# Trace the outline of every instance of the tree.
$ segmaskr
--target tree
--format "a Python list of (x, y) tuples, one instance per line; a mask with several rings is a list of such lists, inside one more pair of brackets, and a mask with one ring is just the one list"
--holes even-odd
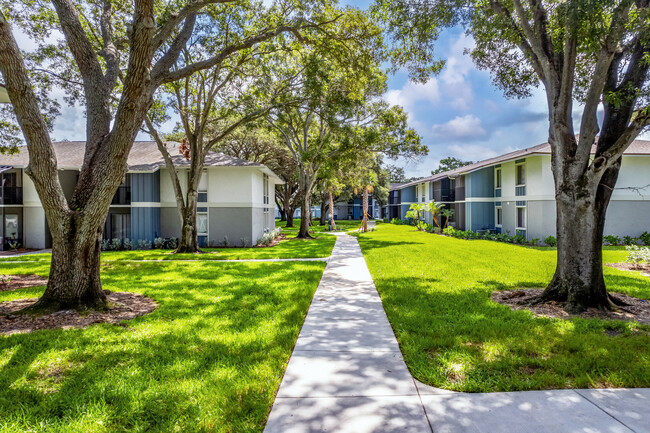
[[(213, 14), (225, 14), (247, 5), (229, 0), (210, 0), (162, 3), (149, 0), (135, 0), (134, 3), (113, 1), (73, 2), (69, 0), (52, 0), (51, 5), (41, 2), (3, 2), (2, 6), (15, 26), (34, 40), (38, 46), (35, 54), (27, 56), (20, 51), (6, 15), (0, 11), (0, 69), (16, 118), (29, 149), (29, 164), (26, 172), (33, 181), (46, 214), (52, 236), (53, 250), (49, 280), (45, 292), (33, 308), (50, 310), (66, 308), (106, 308), (106, 297), (100, 284), (100, 250), (104, 222), (114, 194), (125, 176), (127, 158), (136, 135), (153, 100), (154, 93), (161, 85), (176, 81), (218, 64), (234, 53), (247, 49), (262, 38), (271, 38), (283, 28), (227, 41), (202, 62), (173, 67), (207, 11)], [(31, 78), (26, 61), (41, 65), (53, 82), (67, 90), (70, 99), (84, 103), (86, 117), (86, 143), (82, 167), (72, 198), (67, 200), (58, 179), (56, 157), (39, 95), (48, 91), (45, 85)]]
[[(648, 73), (650, 66), (650, 2), (646, 0), (599, 0), (587, 2), (578, 0), (537, 0), (524, 2), (520, 0), (450, 0), (428, 1), (378, 0), (375, 10), (388, 24), (395, 47), (406, 45), (413, 47), (412, 34), (425, 43), (417, 48), (429, 52), (429, 59), (412, 49), (402, 52), (402, 61), (422, 65), (431, 60), (433, 43), (441, 26), (463, 23), (477, 43), (471, 54), (478, 67), (491, 71), (495, 83), (510, 97), (529, 97), (531, 87), (540, 85), (544, 88), (549, 110), (549, 132), (557, 214), (557, 267), (553, 278), (539, 300), (564, 302), (567, 312), (580, 312), (590, 307), (609, 309), (616, 300), (607, 293), (602, 270), (602, 238), (607, 207), (616, 184), (623, 153), (631, 143), (650, 123), (650, 87)], [(574, 100), (581, 102), (579, 129), (574, 129)], [(600, 125), (597, 113), (602, 105), (605, 117)], [(404, 17), (410, 17), (408, 28), (399, 26)]]
[(432, 176), (433, 175), (456, 169), (468, 165), (473, 164), (473, 161), (463, 161), (457, 158), (453, 157), (448, 157), (440, 160), (439, 167), (431, 171)]
[(448, 225), (449, 221), (452, 217), (454, 213), (454, 209), (442, 209), (440, 212), (440, 213), (445, 219), (444, 226), (441, 228), (446, 228)]

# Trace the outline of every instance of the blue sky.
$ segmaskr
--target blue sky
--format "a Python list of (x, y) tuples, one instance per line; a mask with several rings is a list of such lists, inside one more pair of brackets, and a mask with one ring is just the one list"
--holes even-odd
[[(532, 97), (521, 100), (509, 100), (492, 84), (489, 73), (475, 68), (470, 58), (462, 52), (473, 45), (473, 41), (459, 27), (443, 31), (436, 45), (437, 55), (447, 61), (445, 68), (437, 75), (424, 84), (417, 84), (410, 81), (405, 73), (399, 72), (389, 77), (389, 89), (384, 98), (390, 103), (402, 105), (408, 113), (410, 125), (421, 135), (423, 142), (429, 149), (429, 155), (417, 161), (398, 161), (397, 165), (404, 167), (407, 176), (427, 176), (438, 164), (441, 159), (452, 156), (465, 160), (477, 161), (518, 149), (528, 147), (545, 142), (548, 136), (548, 125), (545, 96), (541, 89), (535, 89)], [(85, 140), (85, 121), (81, 107), (68, 107), (63, 105), (61, 116), (57, 119), (53, 133), (54, 139)], [(349, 5), (366, 8), (370, 0), (348, 0)], [(578, 120), (580, 107), (574, 104), (574, 121)], [(19, 43), (29, 43), (19, 35)], [(139, 139), (149, 139), (146, 135), (140, 134)], [(167, 130), (173, 128), (173, 122), (169, 122)]]

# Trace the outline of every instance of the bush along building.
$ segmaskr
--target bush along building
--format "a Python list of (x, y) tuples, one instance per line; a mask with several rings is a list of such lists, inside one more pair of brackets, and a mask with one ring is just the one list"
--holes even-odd
[[(235, 246), (255, 244), (265, 233), (274, 229), (274, 217), (272, 199), (276, 184), (282, 183), (281, 179), (265, 166), (212, 151), (206, 158), (205, 169), (199, 185), (197, 223), (200, 246), (216, 246), (226, 244)], [(113, 199), (104, 227), (104, 239), (130, 240), (134, 246), (152, 245), (156, 238), (180, 238), (181, 222), (170, 177), (155, 142), (135, 142), (128, 158), (128, 172)], [(28, 147), (22, 147), (16, 155), (0, 155), (0, 171), (2, 186), (0, 197), (0, 217), (2, 222), (0, 248), (4, 250), (18, 246), (39, 249), (51, 247), (51, 237), (44, 211), (33, 183), (24, 171), (28, 163)], [(65, 195), (69, 200), (75, 188), (84, 153), (85, 142), (54, 142), (59, 171), (59, 179)], [(169, 143), (168, 147), (178, 171), (183, 189), (187, 187), (189, 163), (178, 151), (178, 143)]]
[[(519, 234), (529, 239), (542, 239), (556, 234), (556, 217), (554, 183), (551, 167), (551, 151), (549, 143), (513, 152), (404, 184), (393, 186), (389, 193), (389, 204), (382, 209), (382, 217), (391, 220), (395, 218), (404, 220), (411, 203), (444, 202), (445, 208), (455, 210), (448, 224), (459, 230), (470, 230), (481, 233), (486, 232)], [(627, 235), (636, 237), (650, 230), (650, 141), (636, 140), (624, 154), (617, 185), (608, 207), (605, 234), (622, 237)], [(428, 213), (425, 218), (427, 223), (432, 224), (432, 217)]]

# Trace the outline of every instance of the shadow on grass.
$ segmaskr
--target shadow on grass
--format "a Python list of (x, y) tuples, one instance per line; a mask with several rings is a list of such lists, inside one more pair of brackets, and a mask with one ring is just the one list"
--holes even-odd
[(135, 431), (261, 431), (308, 307), (325, 265), (320, 263), (211, 264), (203, 263), (178, 264), (168, 263), (110, 263), (103, 279), (104, 287), (111, 290), (134, 291), (151, 297), (159, 303), (159, 308), (149, 315), (126, 322), (124, 326), (98, 325), (82, 330), (43, 331), (0, 337), (0, 425), (12, 425), (19, 429), (39, 428), (60, 431), (102, 431), (106, 430)]
[[(467, 392), (484, 392), (564, 388), (613, 387), (650, 387), (650, 361), (647, 357), (647, 348), (650, 344), (650, 328), (627, 322), (576, 318), (565, 320), (536, 317), (529, 311), (514, 311), (491, 300), (491, 291), (524, 287), (544, 287), (548, 281), (539, 280), (515, 279), (506, 283), (495, 280), (478, 281), (473, 286), (462, 289), (446, 287), (441, 280), (411, 276), (400, 278), (376, 278), (375, 282), (409, 368), (416, 379), (436, 387)], [(645, 290), (646, 298), (650, 293), (649, 287), (632, 278), (618, 277), (616, 283), (607, 278), (611, 286), (622, 284), (633, 290)]]

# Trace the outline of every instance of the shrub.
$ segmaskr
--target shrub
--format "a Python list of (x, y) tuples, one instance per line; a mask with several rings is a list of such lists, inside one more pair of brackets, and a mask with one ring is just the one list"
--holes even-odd
[(101, 249), (102, 251), (106, 251), (109, 249), (110, 241), (107, 239), (103, 239), (101, 243)]
[(222, 244), (224, 247), (228, 247), (229, 245), (229, 240), (227, 235), (225, 235), (223, 239)]
[(553, 236), (547, 236), (544, 240), (544, 244), (546, 244), (548, 246), (553, 247), (557, 245), (557, 239)]
[(151, 249), (152, 245), (152, 244), (150, 241), (141, 239), (137, 241), (137, 249), (143, 250), (147, 249)]
[(132, 250), (133, 248), (133, 243), (129, 238), (125, 238), (123, 244), (123, 249), (126, 250)]
[(622, 242), (621, 241), (620, 237), (613, 235), (605, 235), (607, 236), (603, 236), (603, 244), (608, 245), (618, 245)]
[(122, 243), (121, 239), (117, 238), (113, 238), (110, 242), (110, 249), (113, 251), (120, 251), (122, 248)]
[(445, 228), (442, 231), (443, 234), (446, 235), (450, 236), (454, 236), (454, 232), (456, 231), (453, 226), (449, 226)]
[(9, 247), (14, 251), (18, 250), (18, 247), (19, 249), (21, 245), (18, 241), (14, 240), (9, 240), (8, 243)]
[(624, 236), (623, 239), (623, 243), (626, 245), (635, 245), (637, 244), (637, 240), (635, 237), (629, 236)]
[(639, 238), (638, 238), (641, 243), (647, 246), (650, 245), (650, 232), (646, 231), (644, 233), (639, 236)]
[(641, 264), (645, 263), (646, 264), (650, 264), (650, 248), (646, 247), (640, 247), (637, 245), (627, 245), (626, 248), (628, 255), (626, 262), (632, 264), (635, 268), (639, 268)]
[(532, 240), (531, 238), (530, 244), (534, 246), (538, 245), (540, 243), (540, 239), (538, 238), (533, 238)]
[(391, 224), (400, 225), (404, 225), (404, 221), (398, 218), (392, 218), (390, 222)]
[(163, 249), (165, 246), (165, 239), (161, 237), (156, 237), (154, 240), (153, 244), (154, 248), (159, 249)]
[(241, 243), (243, 247), (248, 247), (249, 241), (249, 239), (245, 237), (241, 237), (240, 240)]
[(169, 249), (176, 249), (178, 246), (178, 238), (173, 237), (166, 240), (166, 248)]

